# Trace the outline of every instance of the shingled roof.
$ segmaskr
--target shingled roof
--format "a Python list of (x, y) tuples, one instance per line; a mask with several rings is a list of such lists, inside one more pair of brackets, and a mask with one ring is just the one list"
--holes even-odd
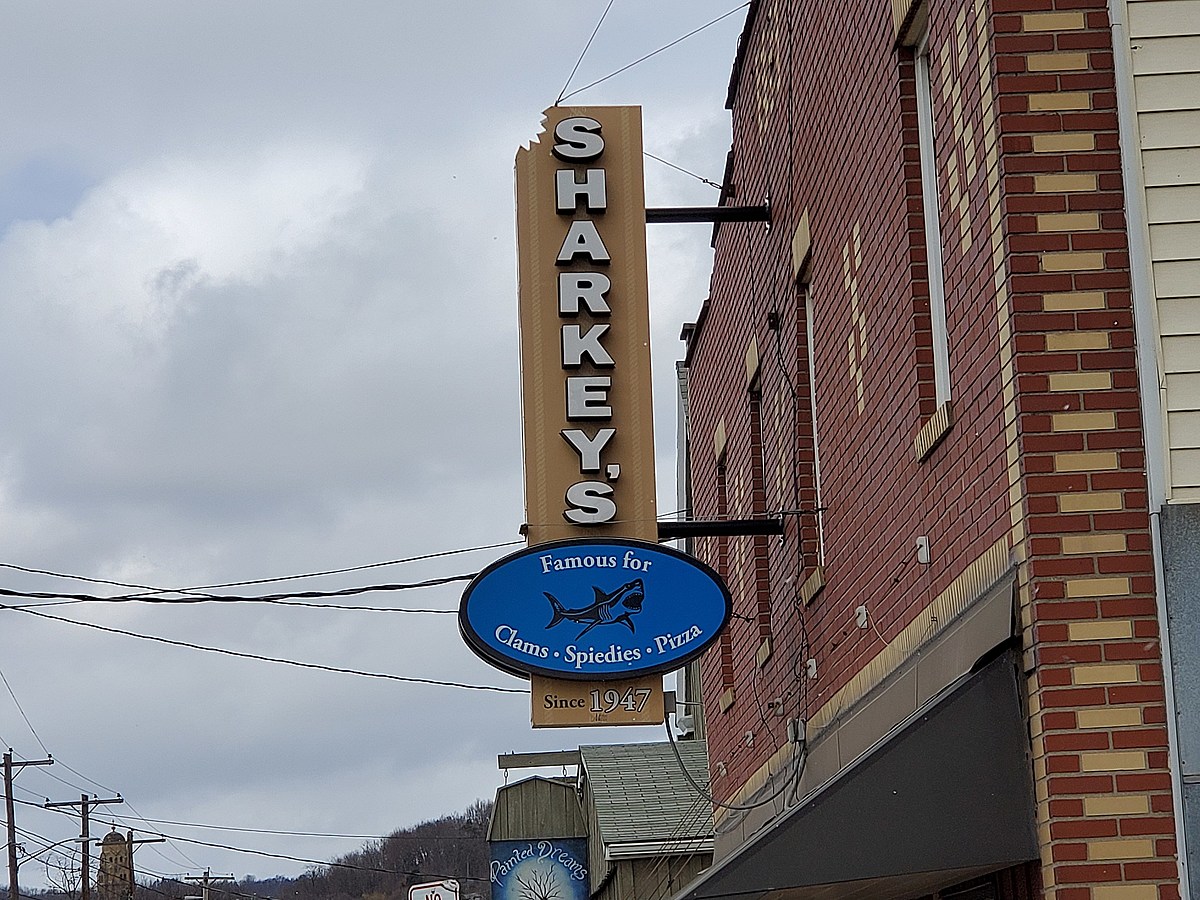
[[(652, 743), (580, 746), (582, 765), (591, 790), (601, 839), (605, 845), (690, 841), (711, 838), (713, 831), (711, 806), (686, 779), (670, 743)], [(675, 744), (689, 774), (707, 793), (709, 789), (707, 749), (704, 741), (682, 741)]]

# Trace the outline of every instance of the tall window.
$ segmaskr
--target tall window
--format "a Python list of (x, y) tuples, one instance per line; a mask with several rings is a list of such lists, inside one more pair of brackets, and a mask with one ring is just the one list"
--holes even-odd
[[(751, 490), (751, 515), (757, 519), (764, 518), (767, 514), (765, 466), (763, 438), (761, 385), (757, 377), (749, 390), (750, 458)], [(756, 600), (756, 620), (760, 639), (766, 639), (771, 636), (771, 600), (768, 538), (764, 535), (756, 535), (751, 539), (754, 573), (754, 589)]]
[[(721, 633), (719, 640), (719, 659), (722, 691), (732, 690), (734, 683), (733, 650), (730, 628), (726, 627)], [(717, 461), (716, 478), (717, 500), (716, 516), (719, 521), (726, 521), (729, 515), (728, 496), (728, 473), (724, 455)], [(729, 546), (729, 537), (725, 535), (717, 536), (716, 571), (727, 585), (730, 573)]]
[(933, 97), (930, 74), (930, 63), (928, 39), (926, 35), (918, 43), (915, 58), (915, 72), (921, 179), (934, 369), (935, 399), (938, 406), (949, 401), (951, 395), (940, 219), (934, 132)]
[(805, 354), (807, 366), (808, 386), (808, 400), (811, 426), (811, 434), (813, 478), (815, 515), (812, 520), (815, 524), (816, 538), (816, 565), (825, 565), (825, 544), (823, 506), (817, 409), (817, 396), (815, 375), (814, 306), (812, 284), (808, 283), (802, 286), (805, 320)]

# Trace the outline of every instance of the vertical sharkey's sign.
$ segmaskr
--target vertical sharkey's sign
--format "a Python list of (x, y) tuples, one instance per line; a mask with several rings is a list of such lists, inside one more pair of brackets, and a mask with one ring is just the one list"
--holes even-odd
[[(640, 107), (554, 107), (545, 111), (545, 131), (516, 157), (516, 181), (526, 518), (529, 545), (582, 537), (620, 537), (657, 540), (641, 121)], [(534, 725), (615, 723), (620, 716), (591, 713), (591, 720), (550, 722), (538, 697), (552, 697), (563, 685), (532, 675)], [(642, 682), (653, 687), (655, 700), (661, 699), (661, 678), (651, 677)]]
[(530, 545), (565, 538), (618, 536), (653, 541), (657, 540), (641, 121), (639, 107), (554, 107), (546, 112), (545, 132), (516, 158), (520, 317), (526, 513)]

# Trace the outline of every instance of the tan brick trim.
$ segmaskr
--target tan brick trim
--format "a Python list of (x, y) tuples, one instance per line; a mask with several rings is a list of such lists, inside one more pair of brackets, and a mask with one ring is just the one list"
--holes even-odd
[(934, 412), (921, 428), (914, 439), (914, 452), (918, 461), (924, 461), (932, 451), (951, 429), (954, 423), (953, 407), (950, 401), (946, 401)]
[(1068, 372), (1066, 373), (1050, 373), (1049, 378), (1049, 388), (1051, 392), (1100, 391), (1111, 390), (1113, 385), (1111, 372)]
[(771, 638), (768, 636), (763, 639), (756, 653), (756, 664), (759, 669), (763, 668), (770, 659), (773, 651)]
[(1065, 174), (1047, 174), (1034, 176), (1034, 192), (1039, 193), (1090, 192), (1097, 190), (1097, 176), (1093, 174), (1079, 173), (1069, 173)]
[(1133, 623), (1129, 620), (1088, 620), (1084, 621), (1071, 622), (1068, 626), (1068, 636), (1070, 640), (1077, 641), (1129, 640), (1133, 638)]
[(1130, 577), (1094, 577), (1092, 578), (1071, 578), (1065, 579), (1067, 599), (1119, 596), (1120, 597), (1130, 594)]
[(891, 0), (894, 34), (897, 45), (904, 46), (912, 46), (925, 29), (928, 16), (928, 6), (926, 0)]
[(1037, 215), (1037, 228), (1041, 232), (1091, 230), (1099, 230), (1100, 226), (1099, 214), (1095, 212), (1073, 212), (1069, 213), (1050, 213)]
[(1055, 472), (1063, 472), (1108, 471), (1118, 469), (1118, 457), (1115, 452), (1107, 451), (1082, 451), (1078, 452), (1063, 452), (1055, 455)]
[(1088, 860), (1114, 860), (1149, 859), (1155, 856), (1153, 840), (1149, 839), (1123, 839), (1125, 840), (1093, 841), (1088, 844)]
[(1083, 12), (1054, 12), (1050, 13), (1034, 13), (1022, 15), (1022, 30), (1026, 32), (1047, 31), (1083, 30), (1086, 26), (1086, 20)]
[(934, 639), (977, 599), (998, 582), (1012, 566), (1008, 540), (1004, 537), (975, 560), (906, 627), (825, 704), (809, 717), (810, 740), (823, 729), (844, 710), (849, 708), (879, 684), (910, 656), (917, 647)]
[(760, 359), (759, 350), (756, 337), (751, 337), (746, 350), (745, 357), (746, 382), (748, 387), (753, 387), (760, 371)]
[[(826, 702), (809, 720), (809, 741), (843, 712), (863, 697), (908, 658), (918, 646), (932, 640), (943, 631), (975, 600), (981, 597), (1012, 568), (1010, 553), (1006, 538), (991, 547), (965, 569), (925, 610), (916, 621), (902, 631), (850, 682)], [(786, 744), (775, 753), (725, 802), (736, 805), (745, 802), (759, 791), (791, 762), (794, 744)], [(714, 813), (718, 823), (730, 814), (727, 810), (719, 809)], [(721, 704), (729, 696), (729, 705), (733, 703), (731, 690), (721, 697)]]
[(806, 579), (800, 588), (799, 597), (801, 604), (806, 605), (813, 601), (821, 592), (825, 586), (825, 579), (824, 568), (818, 565)]
[(1059, 495), (1059, 508), (1062, 513), (1117, 511), (1125, 508), (1121, 492), (1098, 492), (1063, 494)]
[(1032, 138), (1034, 153), (1056, 153), (1076, 151), (1081, 152), (1095, 149), (1095, 139), (1094, 134), (1081, 132), (1053, 133), (1036, 135)]
[(1052, 92), (1052, 93), (1029, 94), (1029, 111), (1082, 110), (1091, 108), (1091, 95), (1086, 92)]
[(1047, 52), (1043, 53), (1031, 53), (1026, 58), (1027, 71), (1036, 72), (1082, 71), (1089, 67), (1089, 61), (1088, 54), (1083, 52)]
[(733, 688), (729, 688), (723, 692), (719, 700), (719, 708), (722, 713), (726, 712), (733, 706), (736, 696)]
[(1043, 308), (1047, 311), (1073, 311), (1103, 309), (1107, 306), (1103, 292), (1095, 291), (1079, 292), (1054, 293), (1043, 295)]
[(1109, 349), (1111, 340), (1108, 331), (1072, 331), (1070, 332), (1048, 332), (1045, 337), (1045, 344), (1048, 352), (1064, 352)]
[(1083, 798), (1085, 816), (1144, 815), (1150, 813), (1150, 805), (1149, 798), (1144, 795), (1126, 795), (1122, 796), (1092, 796)]
[(1096, 886), (1092, 888), (1092, 900), (1159, 900), (1159, 892), (1156, 884), (1122, 884), (1120, 885)]
[(807, 268), (811, 253), (811, 234), (809, 214), (807, 208), (803, 213), (793, 235), (791, 246), (793, 273), (793, 277), (799, 281), (804, 281), (807, 274)]

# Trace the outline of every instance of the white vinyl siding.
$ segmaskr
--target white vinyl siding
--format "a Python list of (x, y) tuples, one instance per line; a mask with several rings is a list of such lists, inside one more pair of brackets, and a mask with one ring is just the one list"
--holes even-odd
[(1200, 0), (1128, 0), (1127, 7), (1136, 105), (1160, 343), (1160, 363), (1163, 381), (1169, 498), (1174, 501), (1200, 501)]

